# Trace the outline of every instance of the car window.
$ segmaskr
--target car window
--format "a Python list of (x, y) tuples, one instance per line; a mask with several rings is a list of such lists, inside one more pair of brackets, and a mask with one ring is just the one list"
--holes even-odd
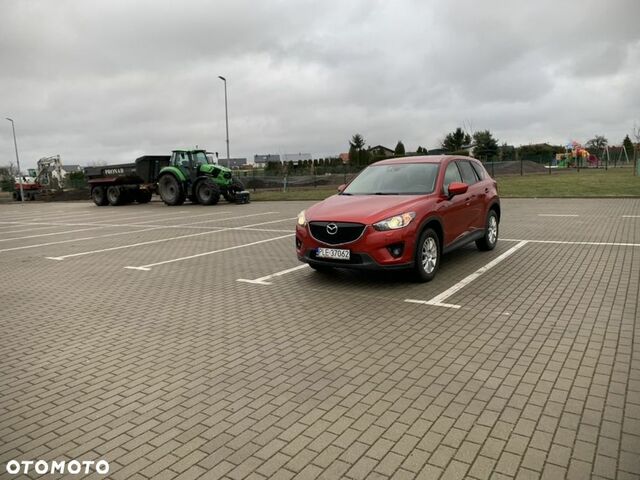
[(443, 188), (445, 195), (448, 195), (448, 189), (449, 185), (453, 182), (462, 182), (462, 178), (459, 171), (458, 167), (456, 166), (456, 162), (452, 162), (447, 166), (443, 183)]
[(477, 175), (480, 180), (484, 180), (486, 177), (485, 171), (483, 166), (477, 162), (470, 162)]
[(395, 195), (422, 195), (432, 193), (434, 189), (439, 167), (437, 163), (419, 163), (373, 165), (366, 168), (353, 180), (343, 192), (344, 195), (369, 195), (378, 194)]
[(469, 161), (457, 161), (458, 165), (462, 174), (462, 178), (464, 183), (468, 185), (472, 185), (478, 181), (478, 177), (476, 175), (475, 171), (471, 165)]

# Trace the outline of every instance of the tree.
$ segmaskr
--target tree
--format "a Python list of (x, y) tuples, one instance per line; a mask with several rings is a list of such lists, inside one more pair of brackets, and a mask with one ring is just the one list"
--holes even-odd
[(498, 154), (498, 144), (496, 139), (492, 135), (489, 130), (475, 132), (473, 135), (473, 139), (475, 143), (474, 155), (478, 158), (489, 160), (495, 160)]
[(363, 149), (365, 145), (365, 141), (361, 134), (356, 133), (352, 138), (350, 142), (350, 147), (354, 148), (359, 151)]
[(634, 148), (633, 143), (630, 138), (629, 135), (626, 135), (623, 141), (623, 147), (626, 152), (627, 156), (630, 160), (633, 159), (633, 152)]
[(349, 159), (351, 164), (355, 166), (362, 166), (367, 165), (370, 155), (364, 150), (365, 144), (365, 140), (360, 134), (356, 133), (352, 138), (349, 143), (350, 147), (349, 152)]
[(402, 142), (403, 141), (398, 141), (398, 142), (395, 148), (394, 153), (397, 156), (401, 156), (405, 154), (405, 148)]
[(589, 149), (595, 150), (599, 155), (609, 143), (605, 136), (597, 135), (593, 138), (586, 142), (585, 147)]
[(442, 148), (446, 151), (450, 153), (459, 151), (463, 149), (463, 147), (468, 146), (471, 142), (471, 138), (469, 134), (464, 133), (462, 129), (459, 126), (455, 131), (450, 133), (446, 135), (442, 143)]

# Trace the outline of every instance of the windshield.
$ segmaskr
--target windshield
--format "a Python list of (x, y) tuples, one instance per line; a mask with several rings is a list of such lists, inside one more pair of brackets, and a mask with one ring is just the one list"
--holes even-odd
[(194, 165), (198, 165), (212, 163), (206, 155), (204, 151), (195, 151), (197, 152), (192, 152), (192, 160)]
[(439, 164), (433, 163), (408, 163), (406, 164), (376, 165), (367, 167), (349, 184), (342, 194), (347, 195), (417, 195), (428, 194), (434, 191)]

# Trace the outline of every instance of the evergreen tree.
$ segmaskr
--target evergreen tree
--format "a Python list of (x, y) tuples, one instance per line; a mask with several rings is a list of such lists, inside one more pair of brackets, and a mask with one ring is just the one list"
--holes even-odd
[(489, 130), (474, 132), (473, 139), (475, 143), (474, 155), (478, 158), (485, 159), (491, 161), (497, 157), (499, 148), (497, 141), (492, 135)]
[(442, 148), (446, 150), (448, 153), (455, 152), (462, 150), (463, 148), (471, 143), (471, 135), (464, 133), (462, 129), (459, 126), (455, 131), (450, 133), (446, 135), (442, 143)]

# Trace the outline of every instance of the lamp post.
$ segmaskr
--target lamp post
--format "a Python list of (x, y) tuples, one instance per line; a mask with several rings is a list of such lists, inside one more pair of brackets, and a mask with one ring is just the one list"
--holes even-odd
[(7, 120), (11, 122), (14, 142), (15, 151), (18, 171), (18, 175), (20, 191), (21, 202), (25, 203), (24, 202), (24, 197), (22, 179), (20, 178), (21, 170), (20, 172), (20, 167), (18, 151), (16, 136), (15, 131), (15, 127), (13, 119), (6, 117)]
[(225, 109), (226, 129), (226, 133), (227, 155), (227, 163), (229, 164), (230, 159), (229, 148), (229, 133), (228, 116), (228, 112), (227, 89), (227, 83), (226, 78), (222, 76), (218, 76), (219, 80), (220, 79), (224, 82), (225, 102)]

